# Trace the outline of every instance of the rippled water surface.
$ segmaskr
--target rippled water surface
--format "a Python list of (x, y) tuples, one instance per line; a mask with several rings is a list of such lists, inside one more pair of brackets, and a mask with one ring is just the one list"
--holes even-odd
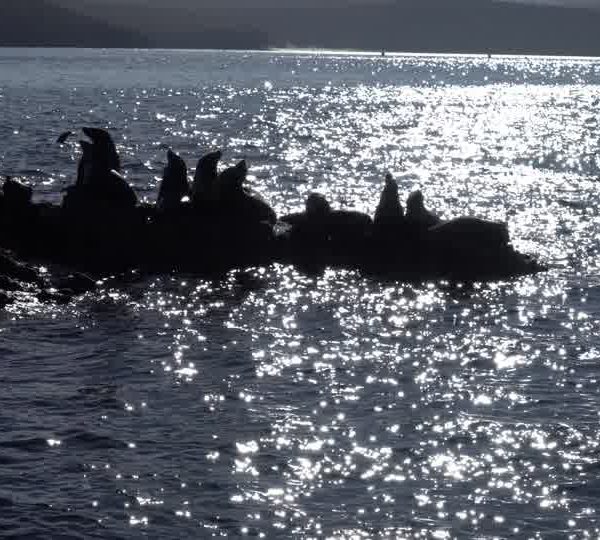
[[(225, 162), (248, 159), (252, 183), (281, 213), (299, 208), (310, 190), (325, 192), (334, 205), (374, 211), (384, 172), (393, 171), (403, 195), (420, 186), (431, 207), (446, 218), (467, 214), (508, 221), (514, 245), (551, 265), (548, 272), (510, 282), (456, 289), (443, 283), (376, 282), (351, 271), (330, 271), (312, 277), (286, 266), (241, 269), (214, 281), (186, 275), (107, 281), (104, 289), (63, 308), (22, 301), (0, 315), (0, 533), (31, 538), (204, 538), (209, 536), (279, 538), (589, 538), (600, 536), (600, 322), (598, 148), (599, 62), (577, 59), (450, 57), (174, 51), (0, 50), (0, 173), (20, 175), (35, 185), (37, 199), (56, 200), (73, 178), (79, 153), (74, 140), (61, 148), (53, 142), (61, 131), (87, 125), (110, 127), (123, 157), (125, 173), (142, 197), (153, 201), (168, 146), (179, 152), (191, 166), (206, 149), (223, 148)], [(191, 249), (202, 250), (202, 231)]]

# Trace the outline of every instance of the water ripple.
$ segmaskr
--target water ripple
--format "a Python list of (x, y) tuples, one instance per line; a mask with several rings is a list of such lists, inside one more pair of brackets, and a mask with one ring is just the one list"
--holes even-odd
[(283, 212), (299, 210), (308, 192), (320, 190), (337, 206), (373, 212), (385, 171), (395, 174), (403, 197), (420, 187), (432, 209), (447, 218), (465, 214), (507, 221), (515, 246), (549, 262), (549, 273), (491, 285), (380, 282), (351, 271), (330, 270), (308, 276), (290, 267), (247, 268), (208, 280), (192, 276), (134, 276), (126, 283), (107, 280), (101, 291), (63, 308), (43, 305), (25, 297), (0, 316), (3, 392), (0, 398), (0, 528), (9, 534), (31, 537), (222, 537), (367, 538), (596, 537), (599, 533), (598, 508), (600, 308), (597, 224), (597, 67), (594, 61), (571, 59), (398, 56), (172, 51), (7, 51), (0, 52), (0, 66), (12, 75), (0, 81), (2, 168), (33, 183), (39, 199), (59, 201), (61, 190), (72, 181), (79, 152), (75, 141), (55, 146), (56, 134), (88, 123), (108, 127), (114, 133), (127, 177), (145, 200), (153, 201), (168, 147), (178, 150), (192, 169), (201, 152), (220, 147), (227, 165), (245, 157), (250, 165), (250, 184)]

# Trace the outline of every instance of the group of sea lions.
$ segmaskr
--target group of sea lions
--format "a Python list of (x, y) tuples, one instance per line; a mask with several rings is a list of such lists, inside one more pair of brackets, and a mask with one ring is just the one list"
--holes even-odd
[[(367, 273), (421, 280), (439, 277), (464, 281), (499, 279), (536, 272), (544, 268), (531, 258), (515, 251), (510, 245), (506, 224), (465, 217), (444, 221), (425, 208), (422, 192), (410, 193), (403, 210), (395, 180), (388, 173), (373, 217), (353, 210), (334, 210), (323, 195), (311, 193), (306, 200), (304, 211), (279, 217), (264, 199), (246, 185), (248, 169), (245, 160), (220, 170), (221, 150), (211, 152), (199, 158), (191, 184), (185, 160), (169, 149), (156, 204), (140, 203), (135, 192), (122, 175), (118, 152), (109, 131), (98, 128), (82, 128), (87, 140), (80, 140), (82, 152), (78, 165), (76, 182), (67, 188), (60, 206), (31, 202), (31, 188), (11, 179), (5, 182), (0, 203), (0, 245), (30, 256), (52, 260), (95, 272), (135, 269), (151, 271), (175, 270), (197, 272), (210, 272), (273, 262), (294, 263), (310, 270), (332, 265), (359, 269)], [(61, 144), (67, 139), (68, 132), (60, 137)]]

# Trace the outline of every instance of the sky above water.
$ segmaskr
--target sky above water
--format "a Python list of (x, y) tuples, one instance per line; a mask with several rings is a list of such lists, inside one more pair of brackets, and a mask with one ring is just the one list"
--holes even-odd
[[(278, 6), (287, 4), (292, 5), (307, 5), (307, 0), (173, 0), (169, 2), (157, 0), (80, 0), (77, 2), (81, 5), (90, 4), (90, 5), (107, 4), (122, 4), (153, 5), (159, 4), (175, 6), (187, 6), (195, 8), (211, 5), (238, 5), (246, 7), (271, 5)], [(591, 7), (600, 8), (600, 0), (501, 0), (504, 2), (514, 2), (532, 4), (544, 4), (568, 7)], [(326, 5), (329, 4), (336, 4), (340, 5), (351, 4), (402, 4), (404, 0), (321, 0), (315, 3)], [(69, 4), (71, 0), (53, 0), (57, 3)], [(456, 0), (447, 0), (450, 2), (463, 3)], [(482, 0), (483, 3), (487, 0)]]

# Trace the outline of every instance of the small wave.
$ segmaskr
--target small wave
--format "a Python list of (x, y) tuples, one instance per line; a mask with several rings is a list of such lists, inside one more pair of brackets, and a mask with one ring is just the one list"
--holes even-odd
[(67, 446), (88, 450), (109, 449), (124, 449), (129, 446), (126, 442), (116, 439), (111, 436), (88, 431), (82, 431), (69, 436), (65, 437), (64, 441)]
[(86, 408), (95, 410), (102, 409), (110, 409), (115, 410), (121, 408), (121, 404), (116, 395), (117, 387), (113, 385), (107, 386), (89, 386), (78, 389), (76, 394), (67, 398), (67, 402), (74, 403)]
[(28, 438), (22, 438), (7, 440), (0, 440), (0, 448), (13, 449), (28, 452), (38, 452), (45, 451), (48, 447), (48, 443), (46, 439), (38, 437), (30, 437)]

